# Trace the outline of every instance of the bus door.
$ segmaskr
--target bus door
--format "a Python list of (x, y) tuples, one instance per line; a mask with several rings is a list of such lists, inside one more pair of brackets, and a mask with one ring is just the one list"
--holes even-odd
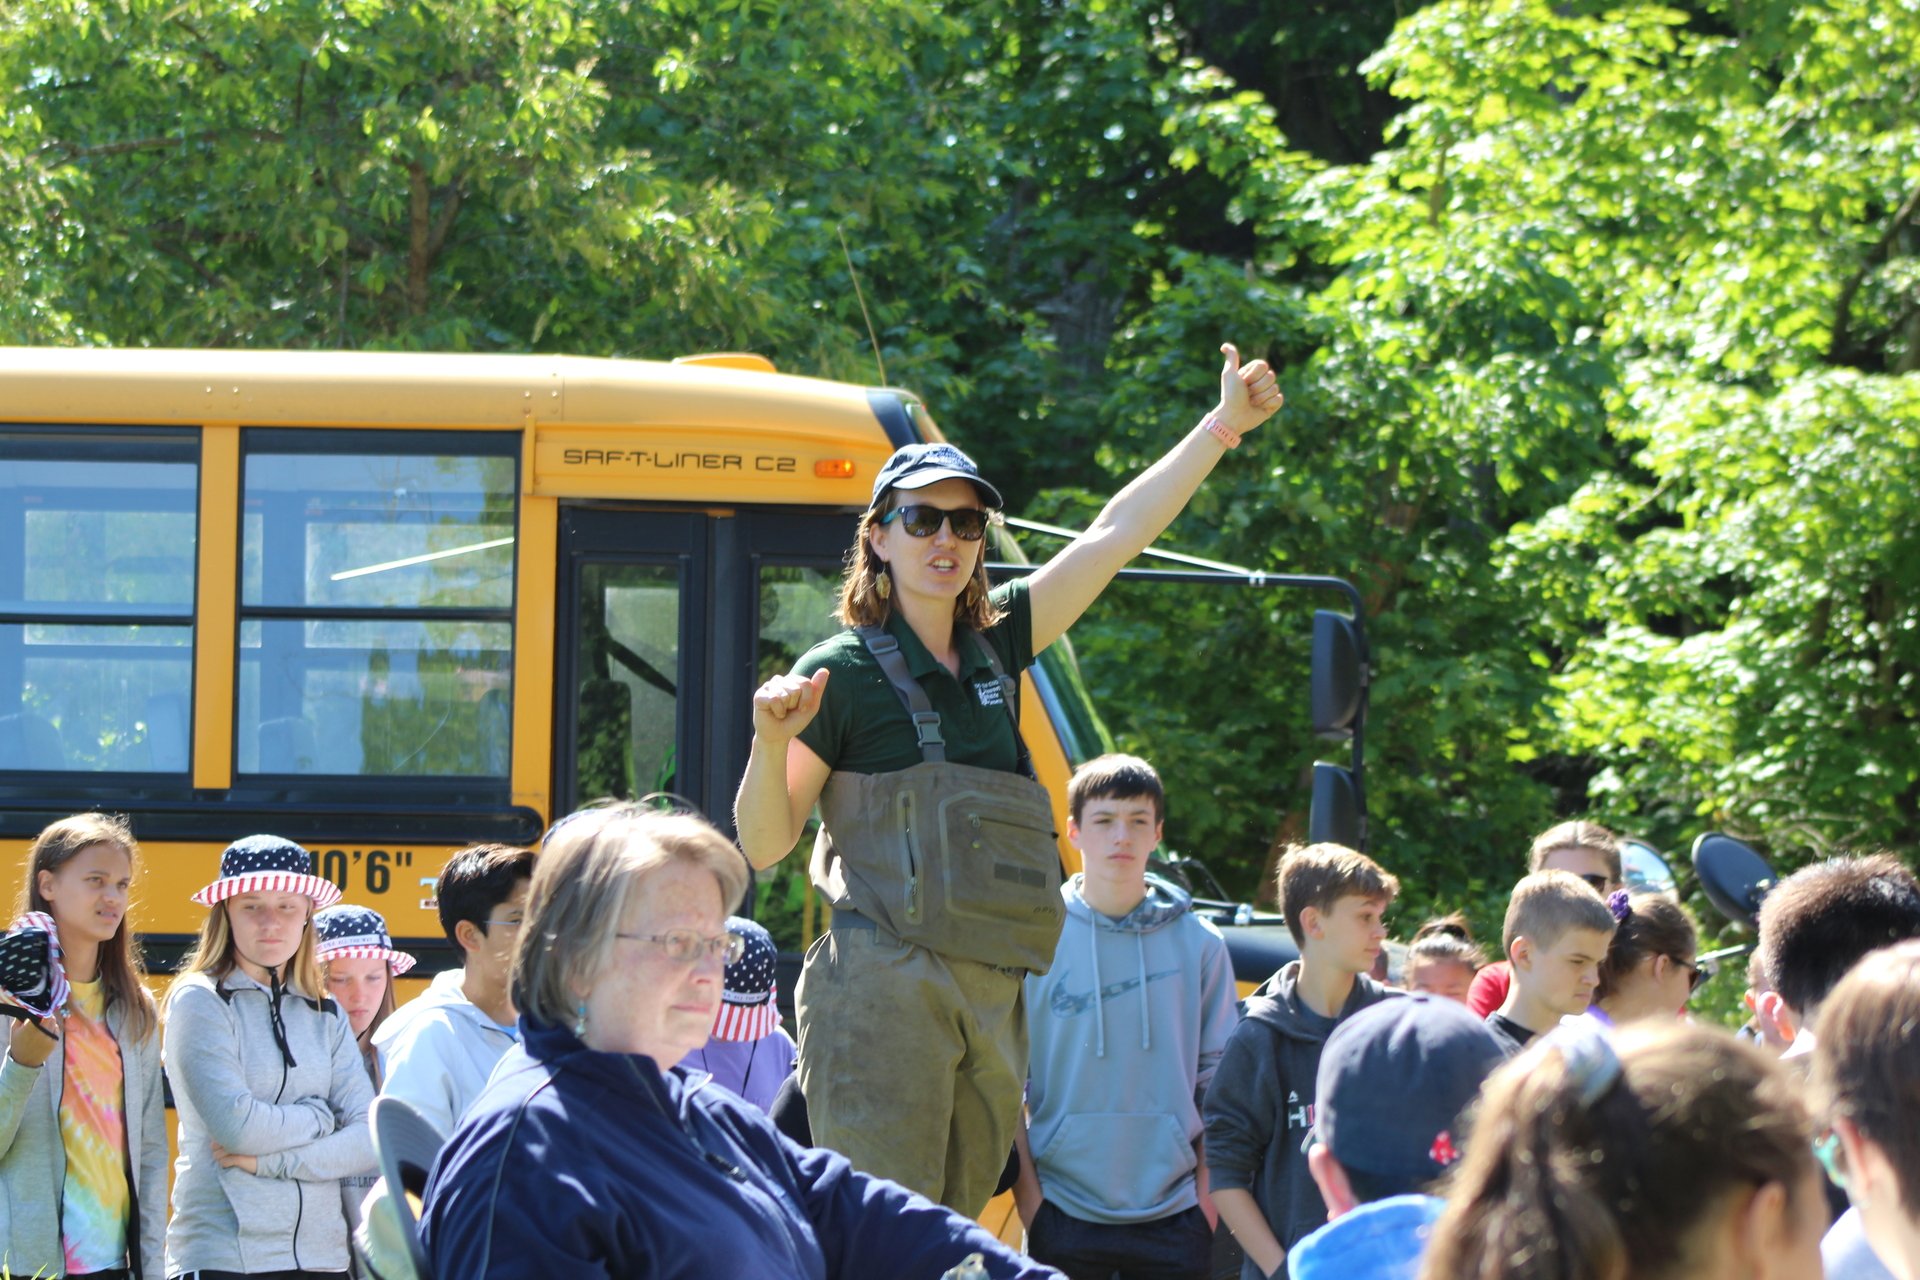
[(633, 798), (664, 791), (683, 798), (730, 832), (732, 800), (751, 745), (750, 693), (766, 676), (789, 669), (802, 652), (837, 630), (831, 614), (856, 521), (852, 514), (789, 509), (670, 510), (570, 504), (560, 511), (558, 616), (555, 641), (555, 816), (601, 797)]

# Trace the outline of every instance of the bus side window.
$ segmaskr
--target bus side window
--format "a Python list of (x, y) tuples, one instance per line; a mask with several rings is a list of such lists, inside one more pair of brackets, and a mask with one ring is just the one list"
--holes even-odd
[(510, 708), (518, 437), (387, 432), (249, 431), (245, 437), (236, 760), (239, 773), (277, 776), (506, 779), (510, 760)]
[(25, 426), (0, 431), (0, 661), (0, 769), (41, 773), (186, 773), (185, 729), (171, 709), (185, 706), (191, 689), (197, 519), (198, 445), (196, 432), (103, 427), (50, 429)]

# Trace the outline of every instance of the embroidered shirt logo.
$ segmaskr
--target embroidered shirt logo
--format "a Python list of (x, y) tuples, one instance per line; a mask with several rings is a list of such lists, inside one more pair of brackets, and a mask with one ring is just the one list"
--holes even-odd
[(1314, 1104), (1301, 1102), (1297, 1092), (1289, 1091), (1287, 1099), (1287, 1125), (1289, 1130), (1297, 1129), (1310, 1129), (1314, 1122)]
[(974, 688), (981, 705), (985, 707), (1005, 706), (1005, 701), (1003, 689), (997, 679), (975, 683)]

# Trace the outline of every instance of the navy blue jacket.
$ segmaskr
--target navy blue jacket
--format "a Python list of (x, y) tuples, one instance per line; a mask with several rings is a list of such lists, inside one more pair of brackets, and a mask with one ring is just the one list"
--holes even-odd
[(522, 1020), (522, 1044), (510, 1051), (441, 1153), (427, 1189), (421, 1232), (435, 1273), (464, 1280), (551, 1280), (555, 1276), (695, 1280), (731, 1275), (766, 1280), (823, 1280), (882, 1276), (933, 1280), (973, 1252), (981, 1252), (995, 1280), (1039, 1280), (1060, 1274), (1011, 1251), (974, 1223), (899, 1186), (858, 1172), (835, 1152), (798, 1147), (780, 1135), (765, 1115), (695, 1073), (661, 1072), (649, 1057), (590, 1051), (567, 1030)]

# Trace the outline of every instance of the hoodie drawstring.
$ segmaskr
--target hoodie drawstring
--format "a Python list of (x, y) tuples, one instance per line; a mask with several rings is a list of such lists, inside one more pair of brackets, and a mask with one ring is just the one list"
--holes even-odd
[[(1104, 1014), (1104, 991), (1100, 968), (1098, 939), (1102, 929), (1095, 923), (1088, 930), (1090, 954), (1093, 973), (1093, 993), (1096, 1012), (1096, 1057), (1105, 1057)], [(1134, 930), (1139, 978), (1138, 985), (1142, 1025), (1141, 1049), (1151, 1051), (1150, 1001), (1148, 991), (1148, 978), (1144, 948), (1144, 936), (1139, 930)]]
[(1139, 990), (1142, 1025), (1142, 1050), (1150, 1050), (1152, 1046), (1150, 1024), (1150, 1001), (1148, 997), (1148, 979), (1144, 951), (1144, 934), (1136, 930), (1135, 935), (1139, 972)]
[(1096, 1056), (1101, 1058), (1105, 1057), (1104, 1040), (1104, 1001), (1098, 955), (1098, 938), (1100, 930), (1096, 922), (1089, 927), (1088, 934), (1093, 973), (1093, 990), (1096, 1013), (1097, 1040), (1096, 1045)]
[(290, 1049), (282, 1012), (282, 1000), (287, 988), (281, 977), (281, 970), (276, 967), (268, 970), (270, 978), (270, 1019), (273, 1036), (287, 1066), (291, 1068), (298, 1065)]

